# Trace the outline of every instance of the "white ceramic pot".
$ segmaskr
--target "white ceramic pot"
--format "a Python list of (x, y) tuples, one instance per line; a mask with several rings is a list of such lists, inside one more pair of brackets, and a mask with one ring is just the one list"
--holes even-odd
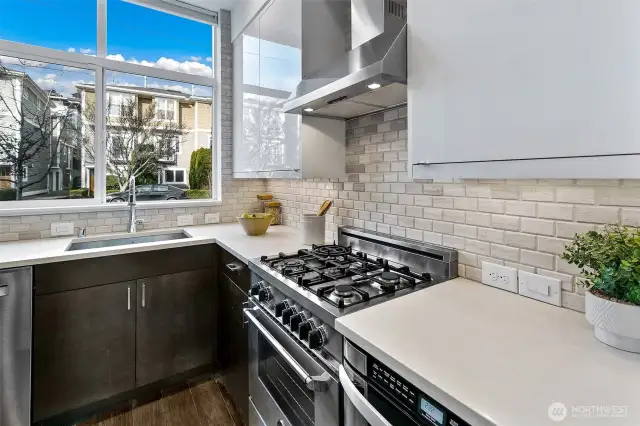
[(589, 292), (585, 293), (585, 302), (586, 318), (595, 328), (595, 336), (602, 342), (610, 346), (627, 351), (636, 353), (640, 353), (640, 306), (624, 304), (601, 298)]

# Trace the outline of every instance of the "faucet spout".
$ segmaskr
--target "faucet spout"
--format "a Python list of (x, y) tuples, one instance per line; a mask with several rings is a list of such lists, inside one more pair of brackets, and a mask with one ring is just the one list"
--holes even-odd
[(137, 229), (138, 220), (136, 218), (136, 203), (135, 176), (131, 176), (129, 180), (129, 199), (128, 203), (129, 207), (129, 224), (128, 233), (135, 233)]

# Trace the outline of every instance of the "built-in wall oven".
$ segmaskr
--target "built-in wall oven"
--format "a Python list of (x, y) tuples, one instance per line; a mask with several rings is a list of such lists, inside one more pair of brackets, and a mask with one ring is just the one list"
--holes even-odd
[(344, 426), (400, 426), (471, 426), (441, 404), (412, 385), (392, 370), (350, 342), (345, 338), (344, 343), (344, 362), (339, 368), (339, 377), (344, 393)]
[(337, 376), (337, 364), (334, 371), (292, 335), (269, 310), (255, 304), (250, 300), (249, 305), (244, 311), (249, 331), (249, 426), (338, 426), (340, 413), (339, 407), (340, 388)]

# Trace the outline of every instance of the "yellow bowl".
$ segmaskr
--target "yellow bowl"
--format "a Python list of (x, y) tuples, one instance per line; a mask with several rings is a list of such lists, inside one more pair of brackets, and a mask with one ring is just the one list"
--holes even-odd
[(267, 215), (263, 213), (254, 213), (256, 217), (254, 218), (247, 218), (237, 217), (238, 222), (240, 223), (244, 230), (247, 235), (252, 236), (257, 236), (265, 234), (271, 223), (272, 219), (272, 215)]

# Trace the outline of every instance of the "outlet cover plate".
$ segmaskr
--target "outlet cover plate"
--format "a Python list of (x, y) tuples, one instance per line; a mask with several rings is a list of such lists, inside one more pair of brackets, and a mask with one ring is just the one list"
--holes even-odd
[(190, 226), (194, 224), (194, 219), (193, 215), (181, 215), (177, 217), (178, 226)]
[(205, 214), (205, 224), (215, 224), (220, 223), (220, 215), (219, 211), (214, 213), (209, 213)]
[(488, 262), (482, 261), (482, 283), (498, 288), (515, 293), (518, 293), (518, 272), (516, 269), (503, 266)]
[(525, 271), (519, 270), (518, 278), (519, 286), (519, 294), (528, 297), (561, 307), (561, 280), (530, 273)]
[(68, 236), (74, 234), (74, 222), (53, 222), (50, 227), (52, 237), (61, 236)]

